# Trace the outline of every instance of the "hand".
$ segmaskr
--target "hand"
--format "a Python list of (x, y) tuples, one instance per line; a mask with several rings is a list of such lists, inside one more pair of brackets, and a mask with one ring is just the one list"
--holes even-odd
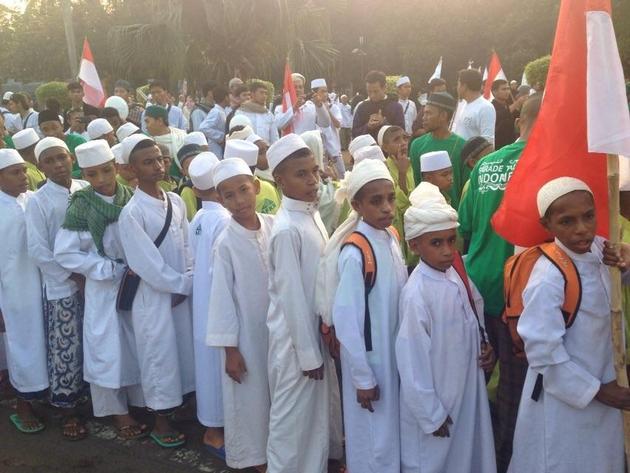
[(241, 384), (241, 379), (243, 375), (247, 372), (245, 361), (237, 347), (225, 347), (226, 357), (225, 366), (225, 370), (229, 377), (237, 383)]
[(335, 330), (334, 326), (327, 326), (322, 322), (320, 326), (320, 330), (323, 342), (328, 349), (331, 356), (336, 359), (339, 359), (340, 353), (340, 344), (336, 336)]
[(493, 347), (489, 344), (485, 342), (481, 344), (481, 354), (479, 357), (479, 365), (485, 373), (490, 373), (493, 371), (495, 365), (496, 359), (493, 349)]
[(382, 112), (379, 108), (379, 112), (375, 114), (370, 115), (370, 117), (368, 123), (368, 129), (374, 129), (378, 128), (382, 126), (384, 122), (384, 118), (382, 114)]
[(627, 270), (630, 265), (630, 245), (625, 243), (621, 243), (614, 245), (608, 241), (604, 242), (603, 259), (603, 263), (609, 266), (617, 267), (622, 271)]
[(449, 437), (450, 437), (450, 431), (448, 426), (453, 424), (453, 422), (449, 415), (444, 422), (441, 427), (432, 434), (433, 436), (442, 438)]
[(304, 104), (305, 103), (304, 96), (298, 96), (297, 98), (297, 102), (293, 107), (294, 114), (295, 113), (297, 113)]
[(186, 295), (178, 294), (171, 294), (171, 306), (172, 308), (177, 306), (186, 300), (187, 296)]
[(397, 155), (393, 156), (394, 162), (400, 174), (404, 175), (406, 180), (406, 174), (410, 166), (410, 161), (407, 156), (407, 153), (400, 153), (400, 151)]
[(601, 385), (599, 390), (595, 397), (596, 400), (606, 405), (617, 409), (630, 410), (630, 389), (619, 386), (616, 381), (612, 381)]
[(370, 411), (370, 412), (374, 412), (374, 409), (372, 405), (372, 401), (378, 401), (380, 398), (380, 391), (378, 385), (374, 387), (375, 388), (362, 390), (363, 389), (357, 389), (357, 401), (361, 406), (361, 407)]
[(303, 375), (310, 378), (310, 379), (317, 380), (322, 380), (324, 375), (324, 366), (323, 363), (320, 367), (313, 370), (303, 371)]

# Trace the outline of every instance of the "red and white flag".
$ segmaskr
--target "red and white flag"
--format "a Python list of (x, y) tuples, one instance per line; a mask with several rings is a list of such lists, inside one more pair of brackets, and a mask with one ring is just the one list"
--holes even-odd
[[(297, 103), (297, 94), (293, 83), (292, 76), (292, 72), (288, 60), (285, 65), (284, 78), (283, 88), (282, 107), (282, 111), (286, 112), (294, 107)], [(283, 129), (283, 134), (288, 134), (293, 133), (293, 127), (290, 123), (288, 126)]]
[(105, 94), (97, 71), (95, 65), (93, 57), (87, 38), (85, 38), (84, 41), (79, 73), (78, 78), (84, 89), (84, 96), (83, 101), (87, 104), (99, 108), (103, 106), (105, 101)]
[(584, 180), (594, 192), (598, 222), (597, 234), (608, 236), (607, 164), (604, 153), (630, 155), (630, 119), (625, 93), (624, 79), (611, 19), (611, 0), (562, 0), (543, 103), (537, 120), (524, 151), (507, 186), (503, 202), (491, 220), (495, 231), (513, 244), (529, 247), (547, 240), (549, 236), (540, 223), (536, 203), (537, 191), (547, 182), (557, 177), (568, 176)]
[(500, 79), (507, 80), (507, 78), (503, 70), (498, 56), (496, 52), (493, 52), (491, 58), (490, 62), (488, 66), (485, 70), (483, 80), (485, 80), (484, 92), (483, 94), (486, 99), (490, 99), (491, 95), (492, 86), (493, 82)]

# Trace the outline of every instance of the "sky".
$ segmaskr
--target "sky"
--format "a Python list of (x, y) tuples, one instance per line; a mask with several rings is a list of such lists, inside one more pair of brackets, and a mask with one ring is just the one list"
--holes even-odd
[(7, 6), (11, 8), (15, 8), (20, 9), (24, 7), (26, 3), (26, 0), (0, 0), (0, 4)]

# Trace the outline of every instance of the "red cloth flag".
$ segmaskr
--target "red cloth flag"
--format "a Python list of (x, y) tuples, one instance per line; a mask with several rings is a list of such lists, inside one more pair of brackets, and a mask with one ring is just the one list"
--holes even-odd
[[(284, 78), (283, 88), (282, 109), (283, 112), (287, 112), (288, 110), (293, 109), (294, 105), (297, 104), (297, 94), (293, 83), (292, 76), (292, 72), (288, 60), (287, 60), (285, 65)], [(290, 123), (283, 129), (283, 135), (293, 133), (293, 127)]]
[(486, 81), (485, 83), (483, 95), (486, 99), (490, 99), (491, 95), (491, 91), (493, 82), (500, 79), (507, 80), (507, 78), (503, 70), (497, 53), (493, 51), (490, 62), (488, 66), (485, 70), (483, 79)]
[(87, 104), (98, 108), (103, 107), (105, 100), (105, 94), (96, 69), (93, 57), (87, 38), (85, 38), (84, 41), (79, 73), (78, 78), (84, 89), (84, 95), (83, 102)]

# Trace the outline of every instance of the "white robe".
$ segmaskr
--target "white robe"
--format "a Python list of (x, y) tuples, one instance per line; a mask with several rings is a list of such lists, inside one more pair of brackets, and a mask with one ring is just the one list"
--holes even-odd
[[(524, 342), (529, 365), (521, 400), (514, 439), (513, 455), (509, 469), (510, 473), (548, 472), (559, 473), (624, 473), (624, 459), (622, 416), (619, 410), (606, 406), (594, 399), (601, 385), (615, 379), (611, 333), (609, 271), (601, 262), (603, 239), (597, 238), (588, 254), (575, 254), (556, 241), (572, 259), (578, 270), (582, 285), (581, 305), (572, 326), (566, 329), (560, 308), (564, 300), (564, 280), (558, 269), (548, 260), (542, 257), (536, 263), (523, 293), (524, 309), (518, 323), (518, 331)], [(543, 388), (537, 402), (530, 399), (538, 374), (543, 374)]]
[(171, 225), (166, 237), (158, 249), (153, 242), (164, 226), (167, 210), (166, 199), (162, 200), (152, 197), (138, 188), (121, 213), (119, 220), (120, 237), (128, 266), (142, 278), (133, 303), (131, 317), (136, 343), (143, 393), (148, 407), (155, 410), (171, 409), (180, 405), (184, 394), (194, 391), (194, 359), (192, 341), (192, 322), (190, 297), (176, 307), (171, 308), (171, 294), (190, 295), (192, 288), (192, 262), (188, 242), (188, 226), (184, 201), (177, 194), (169, 193), (173, 210)]
[(38, 268), (27, 252), (25, 210), (26, 202), (34, 196), (31, 191), (21, 194), (16, 198), (0, 191), (0, 234), (3, 240), (0, 251), (0, 306), (6, 327), (5, 342), (10, 381), (13, 387), (21, 393), (30, 393), (44, 390), (49, 386), (47, 369), (46, 344), (43, 313), (41, 280)]
[[(496, 473), (494, 442), (484, 374), (479, 366), (480, 346), (481, 342), (478, 323), (469, 301), (463, 281), (451, 266), (445, 273), (434, 269), (421, 261), (410, 277), (401, 294), (401, 324), (396, 343), (396, 353), (401, 382), (401, 472), (409, 473)], [(449, 415), (454, 424), (449, 425), (450, 437), (440, 438), (432, 435), (446, 420)], [(483, 300), (470, 279), (478, 315), (483, 313)], [(479, 319), (483, 327), (483, 318)]]
[(409, 99), (399, 99), (399, 103), (402, 107), (404, 116), (405, 124), (405, 132), (408, 134), (412, 134), (412, 126), (417, 117), (417, 109), (416, 105), (414, 101)]
[(281, 131), (290, 124), (293, 128), (293, 133), (300, 134), (309, 131), (313, 131), (318, 129), (318, 127), (328, 127), (331, 123), (330, 116), (324, 106), (317, 107), (312, 101), (308, 100), (300, 107), (299, 113), (295, 114), (292, 108), (288, 109), (286, 112), (282, 112), (282, 105), (276, 106), (274, 113), (276, 126)]
[(203, 201), (202, 208), (195, 215), (189, 226), (189, 241), (194, 260), (193, 290), (192, 297), (195, 377), (197, 404), (197, 416), (201, 424), (207, 427), (223, 427), (224, 421), (221, 380), (221, 352), (216, 348), (207, 346), (205, 342), (206, 336), (212, 274), (212, 250), (217, 238), (225, 228), (230, 219), (230, 214), (223, 206), (215, 202)]
[(216, 243), (213, 262), (212, 289), (210, 293), (211, 303), (208, 320), (207, 343), (221, 348), (223, 368), (225, 364), (225, 353), (222, 347), (237, 347), (244, 359), (247, 371), (241, 378), (241, 384), (234, 382), (222, 368), (223, 401), (225, 417), (225, 438), (226, 460), (229, 467), (240, 469), (266, 463), (266, 449), (268, 433), (270, 400), (267, 367), (268, 340), (266, 321), (269, 302), (268, 281), (268, 255), (273, 216), (257, 214), (262, 228), (254, 231), (245, 228), (232, 219)]
[(247, 110), (242, 107), (237, 110), (236, 115), (245, 115), (251, 122), (254, 133), (261, 137), (269, 146), (279, 139), (279, 133), (275, 121), (274, 116), (271, 112), (259, 113)]
[[(373, 248), (377, 267), (376, 282), (368, 297), (373, 349), (367, 352), (364, 336), (365, 304), (365, 292), (361, 252), (354, 246), (345, 246), (340, 253), (338, 265), (339, 281), (333, 308), (333, 320), (337, 337), (341, 344), (341, 360), (346, 442), (346, 460), (349, 472), (376, 473), (400, 473), (399, 381), (394, 350), (394, 344), (398, 326), (398, 305), (400, 292), (407, 278), (406, 268), (403, 262), (398, 241), (388, 231), (376, 229), (361, 220), (356, 229), (367, 237)], [(374, 412), (363, 409), (357, 401), (357, 389), (373, 389), (378, 384), (381, 399), (372, 403)]]

